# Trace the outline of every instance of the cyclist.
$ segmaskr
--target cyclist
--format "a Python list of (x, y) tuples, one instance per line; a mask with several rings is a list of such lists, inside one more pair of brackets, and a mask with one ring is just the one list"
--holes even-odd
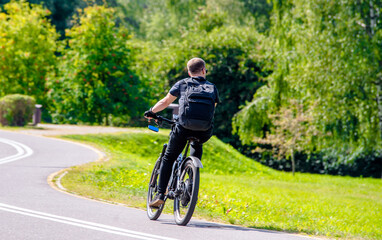
[[(160, 112), (166, 108), (175, 100), (179, 97), (179, 120), (172, 128), (167, 148), (163, 157), (160, 173), (158, 188), (158, 192), (153, 201), (149, 203), (149, 207), (159, 207), (164, 201), (166, 190), (171, 173), (173, 164), (184, 148), (189, 138), (192, 137), (198, 139), (191, 144), (190, 155), (201, 159), (202, 155), (202, 145), (211, 138), (213, 131), (213, 117), (216, 104), (220, 102), (218, 91), (215, 85), (205, 80), (207, 71), (205, 65), (205, 61), (200, 58), (193, 58), (187, 62), (188, 73), (190, 77), (179, 81), (172, 87), (167, 95), (159, 101), (149, 110), (144, 113), (144, 117), (150, 119), (157, 117), (156, 113)], [(207, 105), (211, 102), (208, 98), (212, 100), (212, 108)], [(196, 110), (189, 111), (192, 107)]]

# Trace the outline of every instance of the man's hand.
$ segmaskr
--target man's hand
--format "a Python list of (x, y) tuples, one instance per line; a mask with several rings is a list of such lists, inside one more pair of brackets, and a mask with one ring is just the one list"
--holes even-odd
[(149, 119), (153, 119), (151, 118), (156, 119), (157, 119), (157, 114), (152, 112), (152, 111), (151, 107), (149, 110), (144, 113), (144, 117)]
[(153, 112), (153, 110), (154, 108), (156, 112), (159, 112), (163, 110), (169, 106), (177, 97), (174, 96), (169, 93), (168, 93), (165, 98), (161, 99), (160, 101), (156, 103), (154, 107), (150, 108), (150, 110), (149, 110), (144, 113), (144, 117), (148, 119), (156, 119), (158, 118), (157, 114)]

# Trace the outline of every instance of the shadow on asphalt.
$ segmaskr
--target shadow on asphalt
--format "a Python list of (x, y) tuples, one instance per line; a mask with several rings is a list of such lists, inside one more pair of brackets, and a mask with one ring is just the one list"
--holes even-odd
[[(238, 226), (222, 224), (206, 222), (193, 222), (191, 221), (186, 227), (193, 228), (209, 229), (224, 230), (247, 231), (259, 232), (268, 233), (287, 234), (289, 233), (284, 232), (280, 232), (276, 231), (263, 229), (247, 228)], [(173, 221), (162, 219), (164, 220), (158, 220), (161, 224), (170, 225), (175, 225), (177, 224)]]

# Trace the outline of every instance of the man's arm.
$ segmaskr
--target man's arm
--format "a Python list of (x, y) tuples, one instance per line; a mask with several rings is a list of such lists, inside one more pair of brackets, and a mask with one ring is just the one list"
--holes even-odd
[(168, 107), (171, 103), (175, 101), (177, 97), (174, 96), (169, 93), (164, 98), (157, 102), (151, 110), (154, 113), (156, 113), (161, 111)]

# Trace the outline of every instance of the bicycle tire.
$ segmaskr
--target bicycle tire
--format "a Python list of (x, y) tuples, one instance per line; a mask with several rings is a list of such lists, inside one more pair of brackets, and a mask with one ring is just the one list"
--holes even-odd
[[(183, 185), (182, 193), (174, 199), (174, 212), (175, 220), (176, 224), (183, 226), (187, 225), (191, 218), (194, 212), (197, 203), (198, 197), (199, 186), (200, 178), (199, 168), (196, 167), (191, 159), (187, 159), (185, 163), (180, 177), (181, 184)], [(186, 196), (184, 191), (188, 192), (190, 198), (189, 200), (184, 196)], [(181, 209), (185, 209), (185, 213), (183, 214)], [(184, 178), (188, 175), (189, 178), (187, 179)], [(191, 190), (189, 189), (192, 182)], [(189, 174), (192, 173), (192, 176)]]
[(153, 199), (158, 190), (158, 179), (160, 167), (160, 162), (158, 158), (154, 167), (151, 175), (149, 184), (148, 189), (147, 200), (146, 204), (147, 210), (147, 215), (150, 220), (157, 220), (163, 211), (164, 205), (163, 203), (158, 209), (150, 207), (149, 204)]

